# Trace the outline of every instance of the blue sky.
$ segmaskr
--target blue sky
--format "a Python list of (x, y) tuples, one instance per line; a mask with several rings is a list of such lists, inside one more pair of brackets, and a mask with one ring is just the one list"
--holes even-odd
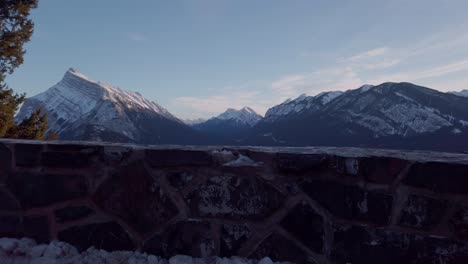
[(270, 107), (292, 97), (296, 97), (303, 93), (314, 95), (322, 91), (354, 89), (366, 83), (377, 84), (388, 81), (407, 81), (445, 91), (468, 89), (468, 1), (464, 0), (209, 0), (82, 0), (78, 1), (40, 0), (39, 7), (32, 15), (36, 25), (34, 36), (28, 45), (24, 64), (8, 79), (9, 85), (18, 92), (25, 92), (30, 96), (44, 91), (59, 81), (68, 68), (73, 67), (94, 79), (130, 90), (138, 91), (182, 118), (210, 117), (223, 111), (228, 107), (239, 108), (249, 106), (262, 114)]

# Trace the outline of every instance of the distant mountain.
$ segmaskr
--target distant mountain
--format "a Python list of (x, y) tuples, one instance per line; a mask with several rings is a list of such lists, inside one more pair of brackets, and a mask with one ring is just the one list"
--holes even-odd
[(262, 116), (257, 113), (252, 109), (248, 107), (244, 107), (244, 108), (237, 110), (231, 108), (226, 110), (225, 112), (202, 123), (194, 125), (193, 127), (207, 135), (212, 139), (213, 143), (224, 144), (231, 144), (240, 143), (244, 141), (247, 132), (262, 119)]
[(460, 96), (467, 97), (468, 97), (468, 90), (464, 90), (457, 92), (458, 91), (449, 92), (449, 93)]
[(229, 109), (223, 113), (206, 121), (200, 120), (182, 121), (156, 103), (148, 100), (138, 93), (128, 91), (92, 80), (75, 70), (70, 68), (65, 74), (62, 80), (45, 92), (27, 99), (16, 116), (16, 122), (25, 118), (41, 106), (49, 113), (49, 131), (56, 131), (61, 139), (120, 142), (130, 142), (144, 144), (205, 144), (238, 145), (295, 146), (347, 146), (381, 148), (424, 149), (450, 151), (468, 151), (468, 90), (446, 93), (409, 83), (385, 83), (376, 86), (366, 85), (356, 89), (343, 92), (338, 91), (326, 92), (313, 96), (302, 95), (294, 99), (290, 99), (269, 109), (263, 118), (248, 106), (239, 110)]
[(248, 144), (303, 146), (311, 145), (334, 146), (356, 146), (415, 149), (460, 150), (468, 150), (468, 98), (438, 91), (408, 83), (386, 83), (376, 86), (366, 85), (357, 89), (344, 92), (323, 93), (313, 97), (303, 95), (296, 99), (287, 101), (268, 110), (264, 119), (253, 128), (249, 136)]
[(201, 118), (198, 118), (194, 119), (185, 119), (183, 120), (185, 124), (186, 124), (190, 126), (196, 125), (207, 121), (207, 119)]
[(132, 92), (91, 80), (81, 73), (73, 69), (69, 69), (61, 81), (46, 91), (42, 93), (27, 99), (24, 103), (16, 117), (17, 121), (26, 118), (35, 110), (40, 107), (44, 107), (49, 117), (49, 130), (57, 132), (61, 139), (124, 142), (130, 142), (150, 144), (169, 143), (193, 143), (199, 140), (197, 133), (179, 119), (158, 104), (148, 100), (137, 92)]

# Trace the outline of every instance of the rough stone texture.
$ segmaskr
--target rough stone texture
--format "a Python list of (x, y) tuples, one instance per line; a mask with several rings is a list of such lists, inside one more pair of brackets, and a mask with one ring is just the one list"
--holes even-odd
[(416, 187), (428, 189), (438, 192), (464, 194), (468, 194), (468, 166), (459, 164), (439, 163), (431, 162), (429, 163), (420, 163), (414, 164), (410, 170), (408, 175), (404, 181), (405, 184)]
[(0, 217), (0, 237), (8, 237), (19, 238), (27, 236), (36, 240), (40, 242), (45, 242), (50, 240), (49, 230), (49, 226), (48, 222), (47, 217), (43, 216), (37, 216), (23, 217), (11, 215), (4, 215)]
[(11, 170), (12, 162), (12, 157), (11, 152), (6, 146), (1, 143), (0, 144), (0, 182), (3, 181)]
[(81, 219), (86, 217), (89, 216), (94, 213), (94, 210), (88, 207), (84, 206), (72, 206), (68, 207), (55, 210), (54, 215), (55, 213), (55, 218), (58, 223), (64, 223), (69, 221)]
[(291, 241), (281, 235), (274, 233), (265, 239), (250, 256), (250, 258), (259, 259), (268, 256), (279, 261), (288, 261), (296, 263), (315, 263), (312, 256), (308, 255), (305, 251), (301, 249)]
[(307, 203), (302, 203), (293, 208), (291, 212), (281, 221), (281, 225), (284, 229), (292, 234), (301, 241), (301, 242), (312, 250), (318, 253), (322, 253), (323, 244), (324, 236), (324, 223), (322, 217), (315, 212), (310, 205), (305, 204)]
[(87, 193), (87, 188), (85, 179), (83, 175), (69, 175), (47, 174), (23, 173), (19, 173), (8, 178), (7, 184), (12, 193), (16, 195), (21, 204), (25, 208), (31, 208), (49, 205), (53, 203), (84, 197)]
[(59, 232), (58, 237), (61, 240), (69, 243), (75, 246), (80, 251), (85, 250), (92, 246), (106, 250), (130, 250), (134, 249), (134, 246), (128, 235), (120, 225), (114, 222), (107, 223), (90, 224), (72, 227)]
[(186, 150), (188, 151), (180, 150), (148, 150), (146, 154), (148, 163), (153, 167), (166, 167), (189, 166), (207, 166), (211, 165), (213, 161), (213, 157), (207, 153), (202, 151), (198, 151)]
[(457, 210), (453, 216), (450, 221), (451, 226), (450, 226), (453, 233), (455, 234), (456, 238), (468, 241), (468, 206), (458, 206)]
[(402, 211), (401, 217), (399, 223), (399, 224), (403, 226), (407, 226), (429, 230), (437, 226), (441, 220), (444, 215), (447, 205), (446, 201), (429, 198), (421, 196), (412, 195), (408, 197), (408, 198)]
[(99, 143), (58, 143), (1, 139), (0, 147), (0, 237), (30, 237), (42, 242), (47, 242), (57, 239), (72, 243), (83, 255), (89, 247), (111, 250), (140, 250), (168, 257), (179, 254), (186, 254), (210, 260), (210, 256), (238, 256), (259, 259), (268, 256), (275, 261), (289, 261), (297, 263), (468, 263), (468, 155), (443, 153), (347, 148), (222, 148), (215, 147), (140, 146)]
[(267, 217), (280, 207), (283, 200), (282, 196), (279, 192), (269, 185), (261, 180), (252, 176), (231, 176), (225, 175), (223, 176), (216, 176), (209, 178), (207, 182), (194, 191), (187, 199), (190, 207), (195, 215), (213, 217), (219, 216), (237, 218), (263, 219)]
[(249, 227), (245, 224), (223, 224), (221, 234), (220, 256), (224, 256), (224, 257), (236, 255), (244, 243), (252, 236), (252, 232)]
[(121, 168), (119, 172), (111, 177), (99, 188), (94, 196), (94, 201), (105, 211), (121, 218), (138, 231), (142, 233), (152, 230), (167, 222), (171, 218), (177, 214), (175, 206), (157, 181), (146, 170), (143, 163), (139, 162)]
[(23, 167), (32, 167), (40, 165), (40, 158), (43, 145), (18, 144), (16, 145), (15, 146), (15, 152), (16, 166)]
[(394, 182), (400, 172), (407, 166), (408, 166), (409, 162), (401, 159), (393, 158), (384, 159), (373, 157), (368, 158), (364, 158), (360, 160), (359, 169), (361, 175), (369, 182), (385, 184), (390, 184)]
[(468, 260), (468, 244), (436, 238), (404, 233), (395, 232), (387, 230), (369, 228), (361, 226), (342, 226), (334, 228), (334, 243), (332, 251), (332, 260), (336, 263), (380, 263), (387, 264), (402, 263), (461, 263), (466, 263)]
[(366, 191), (358, 187), (345, 185), (337, 183), (324, 181), (320, 180), (320, 181), (303, 182), (302, 187), (307, 194), (335, 216), (341, 218), (352, 220), (357, 220), (369, 222), (374, 224), (385, 225), (389, 221), (392, 205), (392, 197), (389, 195), (381, 193)]
[(182, 254), (197, 257), (206, 257), (215, 255), (215, 241), (211, 234), (211, 228), (210, 223), (197, 221), (188, 221), (184, 222), (180, 222), (175, 225), (168, 227), (162, 234), (154, 236), (154, 237), (145, 243), (144, 251), (147, 252), (165, 257), (169, 257), (178, 254)]

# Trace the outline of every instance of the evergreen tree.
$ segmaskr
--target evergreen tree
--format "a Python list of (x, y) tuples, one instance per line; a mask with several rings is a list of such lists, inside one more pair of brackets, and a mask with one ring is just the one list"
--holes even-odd
[(45, 138), (45, 134), (47, 127), (47, 113), (43, 113), (43, 109), (41, 108), (31, 114), (31, 116), (25, 119), (18, 125), (13, 125), (9, 130), (6, 136), (10, 138), (25, 139), (30, 139), (41, 140)]
[[(29, 41), (32, 35), (34, 25), (29, 17), (31, 9), (36, 8), (39, 0), (0, 0), (0, 137), (9, 136), (25, 135), (28, 138), (38, 138), (42, 134), (41, 140), (46, 128), (47, 115), (36, 116), (28, 121), (36, 121), (39, 123), (27, 123), (32, 127), (27, 127), (24, 122), (17, 126), (14, 123), (14, 116), (19, 106), (24, 100), (25, 94), (17, 95), (4, 83), (6, 74), (12, 74), (17, 67), (23, 63), (23, 58), (25, 51), (23, 47), (25, 43)], [(39, 109), (36, 113), (43, 113)], [(20, 131), (20, 129), (26, 129), (26, 131)]]
[(54, 131), (50, 131), (52, 132), (49, 132), (45, 139), (46, 140), (51, 141), (56, 140), (60, 140), (60, 138), (58, 134)]

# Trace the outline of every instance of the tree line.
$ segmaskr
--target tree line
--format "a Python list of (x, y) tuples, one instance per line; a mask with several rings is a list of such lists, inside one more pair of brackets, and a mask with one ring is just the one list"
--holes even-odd
[(14, 118), (19, 106), (25, 101), (25, 94), (17, 94), (6, 84), (5, 79), (8, 74), (12, 74), (24, 61), (23, 57), (25, 53), (24, 44), (29, 41), (33, 33), (34, 27), (34, 23), (29, 17), (32, 9), (37, 8), (38, 0), (0, 0), (0, 137), (26, 139), (35, 139), (39, 140), (46, 139), (58, 139), (57, 133), (52, 132), (46, 133), (48, 127), (47, 120), (47, 114), (42, 108), (35, 111), (27, 118), (19, 122), (15, 122)]

